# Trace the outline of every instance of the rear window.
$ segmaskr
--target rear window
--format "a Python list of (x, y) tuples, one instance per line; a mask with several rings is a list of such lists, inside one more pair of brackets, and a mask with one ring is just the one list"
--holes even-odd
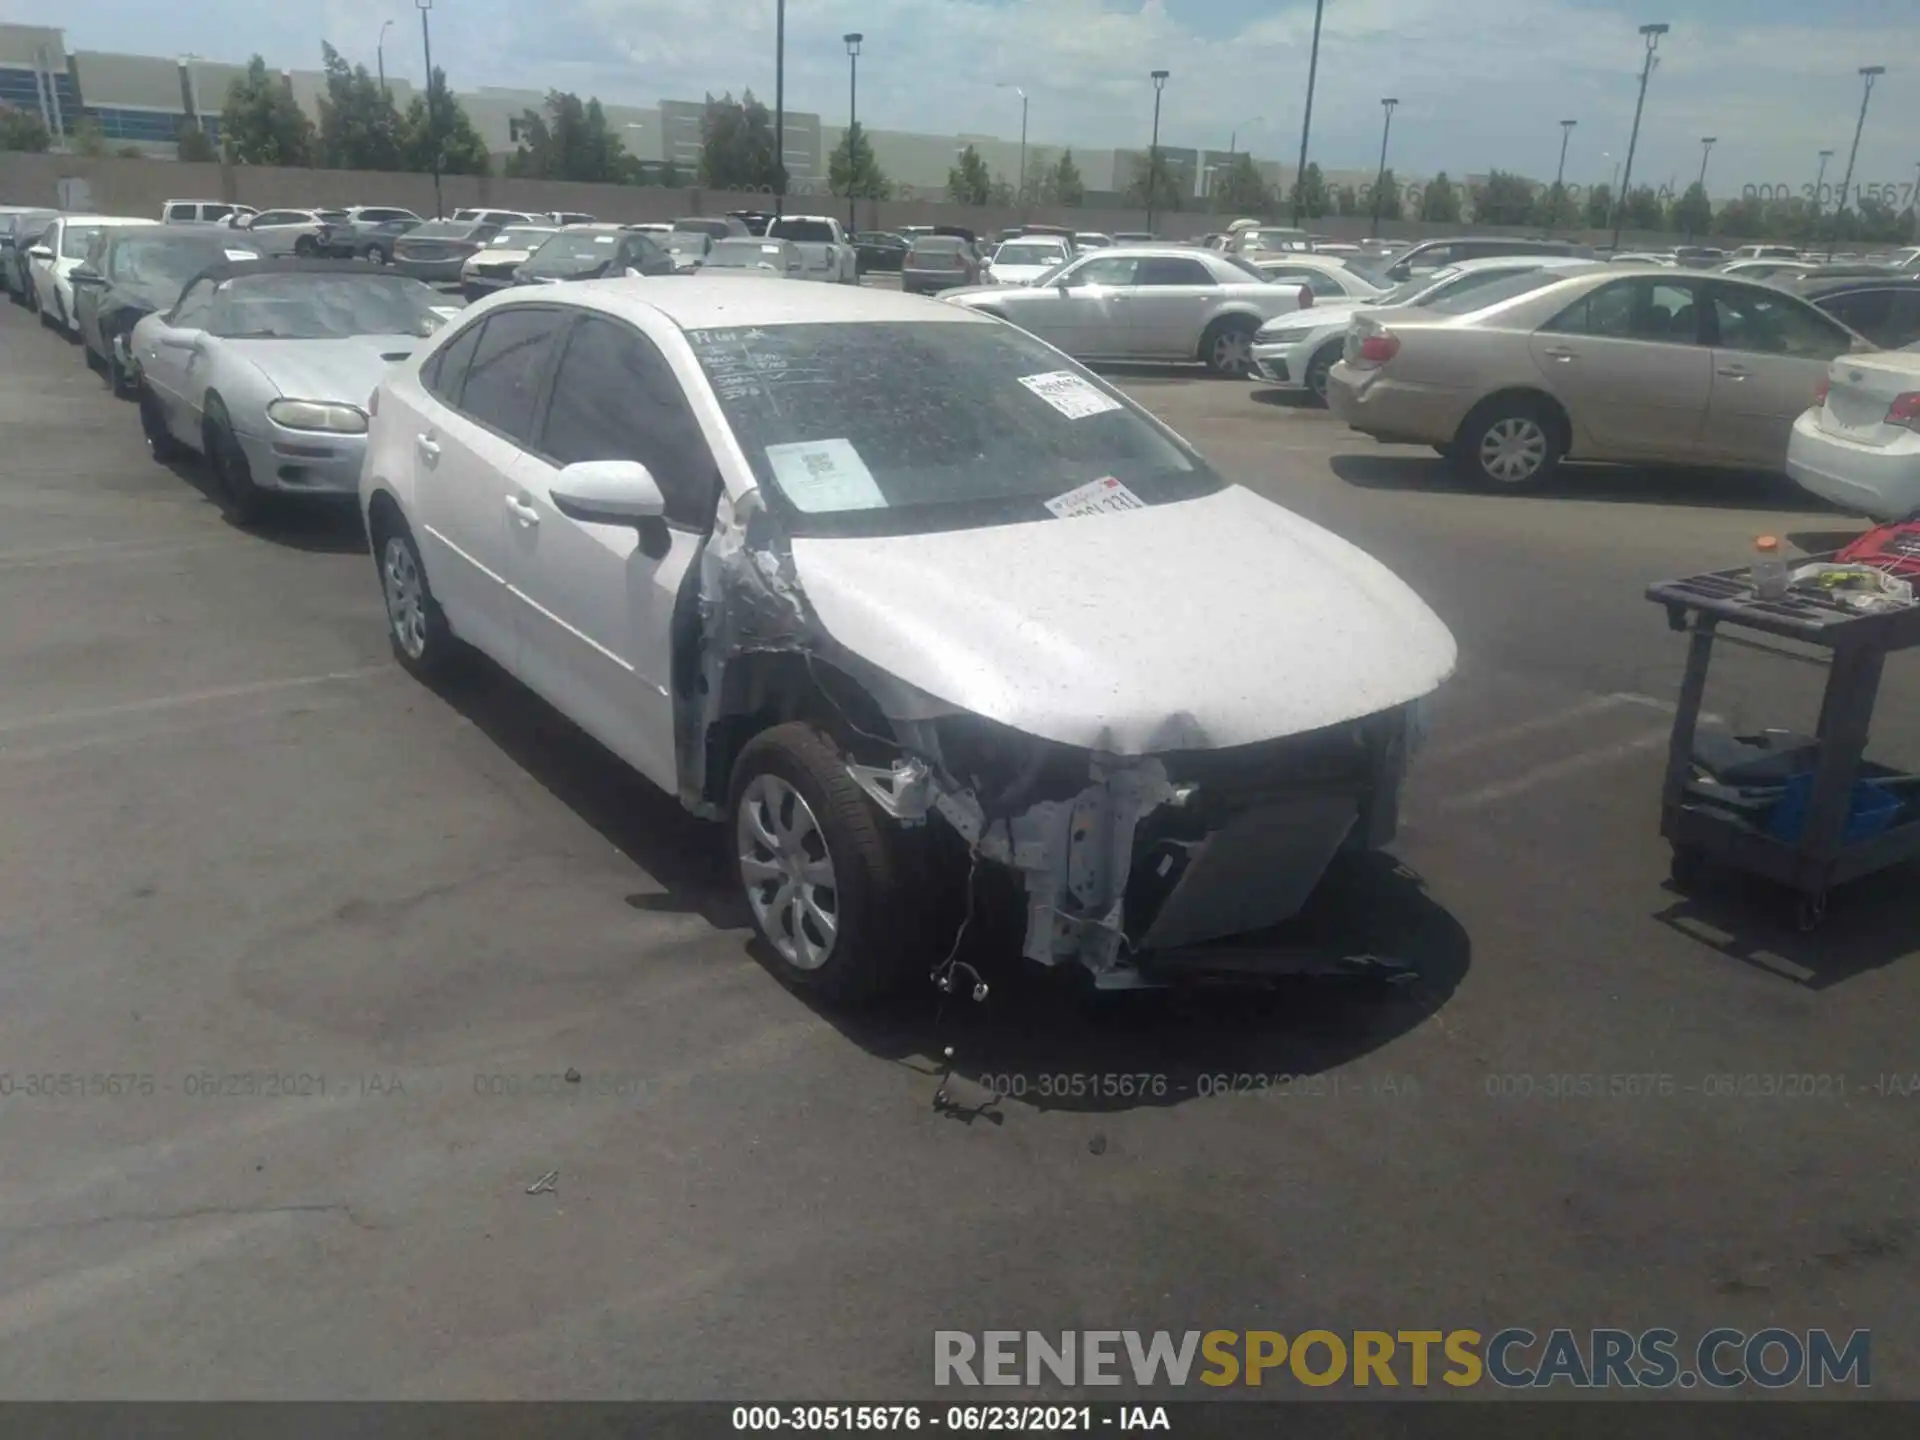
[(965, 242), (943, 237), (919, 237), (914, 240), (911, 246), (911, 252), (915, 254), (932, 253), (954, 254), (961, 250)]
[(408, 232), (407, 239), (467, 239), (472, 237), (479, 226), (474, 223), (457, 221), (438, 221), (422, 223)]
[(766, 232), (769, 237), (789, 240), (799, 243), (831, 243), (835, 240), (832, 227), (824, 221), (783, 219), (773, 222)]

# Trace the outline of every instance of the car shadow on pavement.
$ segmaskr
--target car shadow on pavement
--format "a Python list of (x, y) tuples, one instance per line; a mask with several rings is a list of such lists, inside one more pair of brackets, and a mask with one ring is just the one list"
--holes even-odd
[[(1219, 1094), (1331, 1093), (1337, 1082), (1324, 1073), (1375, 1051), (1415, 1028), (1445, 1005), (1470, 968), (1470, 941), (1461, 924), (1427, 892), (1423, 881), (1388, 855), (1356, 856), (1322, 889), (1299, 919), (1262, 937), (1276, 944), (1318, 942), (1391, 958), (1407, 968), (1398, 979), (1322, 976), (1109, 993), (1094, 990), (1076, 965), (1046, 971), (1019, 956), (1019, 922), (970, 926), (950, 995), (918, 982), (883, 1007), (847, 1011), (801, 998), (862, 1048), (926, 1076), (928, 1101), (959, 1120), (990, 1119), (1013, 1107), (1094, 1112), (1170, 1106)], [(988, 987), (983, 1000), (971, 999), (976, 977)]]
[[(1309, 392), (1271, 388), (1255, 388), (1251, 395), (1255, 402), (1275, 408), (1310, 412), (1325, 409)], [(1261, 384), (1257, 380), (1253, 383), (1257, 387)]]
[[(285, 548), (324, 554), (367, 554), (370, 548), (356, 498), (344, 495), (272, 496), (257, 521), (245, 527), (226, 522), (238, 532)], [(217, 510), (222, 507), (212, 472), (202, 460), (192, 458), (163, 462), (167, 470)]]
[[(1838, 513), (1782, 476), (1763, 473), (1569, 463), (1546, 486), (1525, 492), (1525, 498), (1614, 501), (1622, 503), (1778, 511), (1802, 511), (1812, 514)], [(1423, 490), (1444, 493), (1495, 494), (1455, 475), (1445, 460), (1429, 452), (1335, 455), (1329, 462), (1337, 477), (1358, 488), (1377, 490)]]
[(1911, 868), (1896, 867), (1831, 891), (1825, 923), (1811, 933), (1801, 933), (1796, 924), (1797, 896), (1785, 888), (1743, 873), (1712, 871), (1686, 893), (1674, 892), (1672, 900), (1652, 918), (1696, 944), (1810, 990), (1822, 991), (1920, 953), (1920, 934), (1912, 902), (1915, 875)]

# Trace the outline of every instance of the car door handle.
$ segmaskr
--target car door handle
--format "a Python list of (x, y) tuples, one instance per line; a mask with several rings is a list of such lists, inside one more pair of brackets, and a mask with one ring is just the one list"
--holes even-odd
[(441, 447), (430, 435), (423, 434), (416, 436), (416, 450), (421, 461), (431, 467), (436, 464), (441, 452)]
[(535, 507), (515, 496), (510, 495), (505, 498), (506, 507), (522, 524), (537, 526), (540, 522), (540, 513)]
[(1752, 372), (1741, 366), (1718, 367), (1715, 373), (1720, 376), (1738, 380), (1744, 380)]
[(1577, 358), (1577, 354), (1567, 348), (1547, 348), (1543, 353), (1550, 359), (1563, 364), (1570, 363)]

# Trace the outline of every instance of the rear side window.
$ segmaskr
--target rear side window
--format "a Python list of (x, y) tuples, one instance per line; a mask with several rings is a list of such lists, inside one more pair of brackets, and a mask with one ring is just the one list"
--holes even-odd
[(451, 407), (458, 408), (462, 389), (470, 363), (486, 321), (482, 321), (468, 327), (442, 346), (422, 368), (421, 379), (426, 389)]
[(533, 432), (534, 409), (548, 353), (562, 317), (554, 310), (521, 307), (499, 310), (488, 317), (466, 373), (458, 407), (463, 414), (524, 446), (530, 443)]
[(1565, 277), (1553, 271), (1537, 268), (1515, 272), (1499, 272), (1484, 277), (1472, 277), (1448, 290), (1445, 295), (1428, 301), (1424, 308), (1443, 314), (1468, 314), (1558, 282)]
[(623, 324), (599, 317), (581, 319), (566, 339), (545, 424), (542, 450), (558, 465), (594, 460), (625, 459), (645, 464), (662, 490), (667, 520), (703, 529), (711, 525), (718, 492), (718, 470), (701, 429), (668, 362), (648, 338)]
[(1204, 264), (1196, 260), (1178, 257), (1147, 257), (1140, 262), (1137, 284), (1143, 286), (1214, 286), (1216, 282)]
[(166, 219), (174, 221), (187, 221), (195, 218), (196, 207), (192, 204), (183, 203), (170, 205), (167, 210)]

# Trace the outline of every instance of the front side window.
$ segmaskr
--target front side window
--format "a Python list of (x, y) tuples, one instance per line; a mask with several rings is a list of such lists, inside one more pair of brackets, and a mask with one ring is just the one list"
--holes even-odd
[(177, 328), (196, 328), (202, 325), (209, 311), (214, 291), (214, 284), (210, 281), (201, 281), (190, 286), (181, 296), (168, 323)]
[(1136, 283), (1140, 262), (1133, 257), (1097, 257), (1078, 266), (1064, 277), (1072, 286), (1093, 286), (1116, 287), (1132, 286)]
[(1207, 464), (1101, 379), (1014, 327), (959, 321), (797, 324), (694, 330), (688, 338), (760, 486), (795, 533), (817, 535), (921, 533), (1053, 518), (1047, 503), (1089, 486), (1113, 481), (1150, 506), (1217, 491), (1223, 483)]
[(103, 227), (95, 225), (67, 225), (64, 230), (60, 252), (62, 258), (81, 259), (85, 257), (91, 244)]
[(1805, 302), (1780, 292), (1770, 292), (1760, 288), (1719, 284), (1713, 287), (1712, 306), (1717, 348), (1828, 361), (1849, 350), (1852, 342), (1848, 332)]
[(544, 308), (517, 307), (498, 310), (489, 316), (466, 374), (458, 408), (471, 418), (524, 445), (530, 443), (533, 431), (534, 408), (548, 351), (562, 319), (559, 312)]
[(472, 358), (487, 323), (484, 319), (465, 328), (437, 350), (421, 369), (421, 382), (430, 393), (452, 408), (459, 408), (464, 384)]
[(711, 526), (718, 490), (718, 471), (703, 433), (668, 362), (648, 338), (613, 320), (590, 316), (575, 325), (566, 340), (545, 422), (543, 450), (558, 465), (594, 460), (629, 459), (645, 465), (663, 491), (666, 519), (699, 528)]
[(1688, 344), (1698, 343), (1699, 333), (1695, 286), (1656, 278), (1636, 278), (1602, 285), (1585, 295), (1543, 328), (1558, 333), (1590, 335), (1594, 337)]

